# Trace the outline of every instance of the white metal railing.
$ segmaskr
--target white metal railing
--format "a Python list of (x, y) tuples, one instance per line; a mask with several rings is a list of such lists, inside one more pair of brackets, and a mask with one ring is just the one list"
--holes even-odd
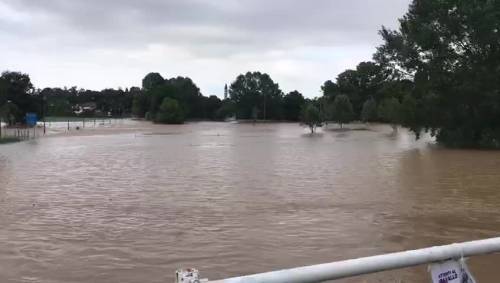
[[(460, 258), (493, 253), (500, 252), (500, 237), (494, 238), (453, 244), (400, 252), (347, 260), (329, 263), (295, 268), (231, 278), (213, 281), (208, 281), (212, 283), (312, 283), (321, 282), (389, 270), (402, 268)], [(207, 281), (198, 279), (198, 271), (194, 269), (177, 271), (176, 282), (193, 283)]]

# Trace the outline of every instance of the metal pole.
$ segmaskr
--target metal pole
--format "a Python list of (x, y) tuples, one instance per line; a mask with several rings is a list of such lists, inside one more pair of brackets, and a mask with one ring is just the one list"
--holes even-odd
[(43, 118), (43, 133), (45, 136), (46, 132), (46, 116), (45, 118), (46, 114), (44, 109)]
[(459, 258), (500, 252), (500, 237), (488, 239), (461, 243), (400, 252), (335, 262), (264, 273), (213, 281), (208, 281), (214, 283), (312, 283), (321, 282), (383, 271), (404, 268), (424, 264)]
[(46, 117), (45, 110), (45, 102), (46, 98), (45, 95), (42, 95), (42, 108), (43, 124), (43, 135), (47, 134), (46, 133), (46, 122), (45, 115)]

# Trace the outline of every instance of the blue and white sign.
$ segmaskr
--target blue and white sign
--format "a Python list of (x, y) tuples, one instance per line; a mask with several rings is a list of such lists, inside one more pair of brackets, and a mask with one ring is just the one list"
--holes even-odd
[(26, 124), (31, 127), (36, 126), (37, 122), (37, 114), (35, 113), (26, 113), (26, 118), (25, 116), (26, 122)]

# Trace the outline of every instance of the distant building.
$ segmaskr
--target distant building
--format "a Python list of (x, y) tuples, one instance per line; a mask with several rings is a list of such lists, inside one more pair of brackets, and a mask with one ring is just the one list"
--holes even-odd
[(86, 114), (90, 114), (95, 112), (97, 107), (97, 104), (94, 102), (86, 102), (88, 103), (78, 104), (74, 107), (73, 108), (74, 111), (73, 112), (78, 115), (85, 113)]

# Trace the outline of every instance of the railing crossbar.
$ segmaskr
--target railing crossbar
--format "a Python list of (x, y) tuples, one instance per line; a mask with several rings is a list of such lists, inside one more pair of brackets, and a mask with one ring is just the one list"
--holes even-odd
[(500, 252), (500, 237), (494, 238), (440, 246), (373, 256), (328, 263), (295, 268), (237, 277), (214, 281), (208, 281), (214, 283), (312, 283), (321, 282), (377, 272), (403, 268), (448, 260)]

